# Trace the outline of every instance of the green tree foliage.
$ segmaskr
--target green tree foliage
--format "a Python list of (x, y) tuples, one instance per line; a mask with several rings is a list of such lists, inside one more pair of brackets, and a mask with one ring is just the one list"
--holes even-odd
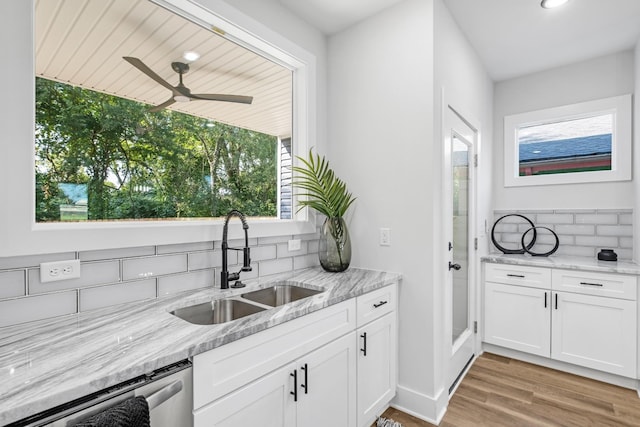
[(238, 209), (251, 216), (275, 216), (277, 211), (276, 137), (168, 110), (150, 114), (146, 105), (132, 101), (36, 77), (36, 221), (55, 221), (60, 219), (59, 205), (73, 203), (58, 187), (61, 182), (87, 185), (88, 220), (214, 217), (224, 216), (230, 209)]

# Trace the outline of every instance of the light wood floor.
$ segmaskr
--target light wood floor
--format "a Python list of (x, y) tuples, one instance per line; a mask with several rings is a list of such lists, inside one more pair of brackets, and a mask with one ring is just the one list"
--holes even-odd
[[(634, 390), (622, 388), (558, 371), (491, 354), (485, 353), (475, 361), (449, 403), (448, 410), (439, 427), (503, 426), (507, 427), (534, 426), (616, 426), (640, 426), (640, 399)], [(382, 416), (401, 422), (404, 427), (427, 427), (432, 425), (390, 407)]]

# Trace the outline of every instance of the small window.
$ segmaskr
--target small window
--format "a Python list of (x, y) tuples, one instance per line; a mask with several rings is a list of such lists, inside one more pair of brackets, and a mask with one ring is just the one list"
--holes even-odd
[(592, 182), (618, 181), (631, 179), (631, 96), (627, 95), (618, 97), (519, 114), (505, 117), (505, 186), (536, 185)]

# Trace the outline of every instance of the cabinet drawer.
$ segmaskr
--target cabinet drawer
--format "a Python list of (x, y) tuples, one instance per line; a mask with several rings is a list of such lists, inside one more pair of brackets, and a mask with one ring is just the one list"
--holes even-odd
[(546, 268), (501, 264), (485, 263), (485, 281), (490, 282), (547, 289), (551, 289), (551, 269)]
[(397, 285), (393, 284), (369, 293), (362, 295), (357, 298), (357, 326), (359, 327), (386, 314), (395, 310), (396, 308), (396, 299)]
[(637, 292), (637, 280), (635, 276), (618, 274), (589, 272), (568, 270), (554, 270), (552, 274), (552, 281), (554, 290), (593, 295), (610, 297), (622, 299), (636, 300)]

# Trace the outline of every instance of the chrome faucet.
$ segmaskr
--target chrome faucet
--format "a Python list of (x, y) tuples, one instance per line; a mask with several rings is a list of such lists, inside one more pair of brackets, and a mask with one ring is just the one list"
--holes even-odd
[[(252, 269), (250, 265), (250, 249), (248, 245), (248, 226), (244, 214), (237, 210), (231, 210), (227, 215), (223, 227), (222, 250), (222, 261), (221, 282), (220, 289), (228, 289), (230, 280), (236, 282), (230, 287), (237, 288), (246, 286), (240, 281), (240, 272), (245, 271), (251, 271)], [(245, 236), (245, 244), (244, 248), (229, 248), (227, 243), (228, 227), (228, 223), (231, 217), (236, 216), (241, 220)], [(230, 250), (243, 251), (243, 266), (240, 271), (233, 273), (229, 273), (228, 268), (228, 262), (227, 251)]]

